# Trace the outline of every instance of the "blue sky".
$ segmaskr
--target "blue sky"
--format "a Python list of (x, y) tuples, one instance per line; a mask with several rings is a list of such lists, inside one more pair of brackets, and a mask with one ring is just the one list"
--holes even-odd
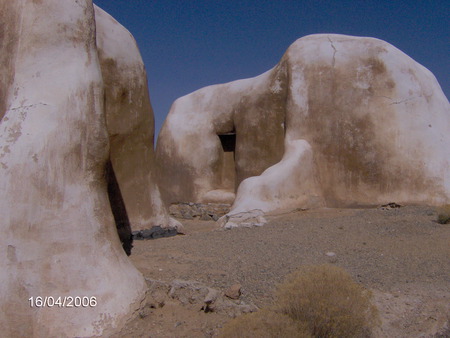
[(281, 58), (287, 48), (297, 39), (303, 36), (316, 33), (336, 33), (379, 38), (392, 44), (432, 71), (437, 78), (446, 96), (450, 98), (450, 2), (446, 0), (402, 0), (380, 1), (365, 0), (340, 1), (262, 0), (258, 1), (172, 0), (93, 0), (97, 5), (109, 13), (132, 33), (137, 41), (147, 70), (150, 94), (155, 116), (155, 133), (159, 132), (172, 103), (175, 99), (205, 86), (259, 75), (273, 67)]

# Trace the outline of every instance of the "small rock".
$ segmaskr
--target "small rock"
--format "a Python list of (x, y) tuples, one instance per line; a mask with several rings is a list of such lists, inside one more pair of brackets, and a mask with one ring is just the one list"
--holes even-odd
[(147, 316), (151, 314), (151, 309), (148, 307), (146, 307), (140, 311), (139, 312), (139, 317), (142, 319), (146, 318)]
[(218, 219), (217, 223), (221, 227), (227, 229), (238, 227), (248, 227), (261, 226), (268, 222), (263, 216), (264, 214), (263, 210), (255, 209), (249, 211), (232, 214), (227, 214)]
[(383, 205), (381, 205), (380, 209), (383, 210), (388, 210), (402, 207), (402, 206), (394, 202), (391, 202)]
[(337, 262), (337, 258), (336, 253), (332, 252), (328, 252), (325, 254), (328, 258), (329, 263), (335, 263)]
[(225, 296), (227, 296), (229, 298), (236, 300), (240, 298), (241, 294), (241, 285), (239, 284), (235, 284), (233, 285), (225, 291)]
[(208, 293), (205, 297), (204, 302), (207, 304), (211, 304), (216, 300), (219, 295), (219, 293), (218, 291), (214, 289), (208, 288)]
[(210, 215), (206, 213), (202, 213), (200, 217), (200, 220), (207, 221), (213, 220), (213, 219)]

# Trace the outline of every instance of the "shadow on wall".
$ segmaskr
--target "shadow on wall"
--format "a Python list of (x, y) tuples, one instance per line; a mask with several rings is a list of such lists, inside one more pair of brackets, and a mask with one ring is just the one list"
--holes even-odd
[(105, 174), (107, 182), (107, 187), (109, 200), (111, 208), (114, 218), (118, 234), (123, 248), (127, 255), (130, 256), (132, 247), (133, 247), (132, 243), (133, 241), (130, 223), (119, 185), (116, 178), (112, 164), (109, 159), (106, 164), (105, 170)]

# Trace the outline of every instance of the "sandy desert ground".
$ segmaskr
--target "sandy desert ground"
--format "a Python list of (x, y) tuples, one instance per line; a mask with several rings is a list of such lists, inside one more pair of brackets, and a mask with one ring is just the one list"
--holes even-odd
[[(213, 337), (218, 335), (222, 326), (234, 316), (252, 309), (252, 305), (261, 308), (270, 304), (277, 284), (283, 281), (286, 275), (303, 265), (330, 263), (344, 268), (357, 281), (373, 291), (373, 301), (379, 309), (382, 323), (373, 334), (377, 337), (450, 337), (450, 226), (437, 223), (436, 211), (432, 207), (409, 206), (385, 210), (380, 208), (354, 209), (324, 209), (292, 212), (268, 217), (269, 222), (261, 227), (221, 230), (214, 221), (180, 220), (185, 225), (185, 234), (155, 240), (135, 241), (131, 260), (145, 276), (151, 289), (141, 309), (117, 337)], [(242, 294), (238, 300), (232, 300), (222, 294), (230, 287), (240, 283)], [(206, 306), (205, 301), (213, 293), (215, 299), (210, 307)]]

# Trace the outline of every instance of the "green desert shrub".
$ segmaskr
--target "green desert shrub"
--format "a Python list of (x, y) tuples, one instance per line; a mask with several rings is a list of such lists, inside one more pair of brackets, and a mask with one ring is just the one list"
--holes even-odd
[(377, 309), (371, 304), (371, 293), (363, 287), (352, 280), (351, 276), (341, 268), (331, 265), (322, 265), (320, 266), (308, 266), (293, 274), (279, 287), (277, 299), (277, 306), (280, 312), (287, 315), (296, 321), (305, 323), (308, 327), (311, 335), (315, 337), (363, 337), (370, 336), (371, 329), (379, 322)]
[(220, 336), (222, 338), (307, 338), (311, 337), (305, 324), (295, 321), (288, 316), (274, 311), (264, 309), (257, 312), (242, 315), (232, 320), (225, 325)]
[(450, 222), (450, 204), (449, 204), (441, 206), (437, 209), (438, 217), (438, 223), (443, 224), (449, 224)]
[(374, 326), (379, 323), (378, 311), (371, 303), (371, 293), (363, 287), (352, 280), (349, 274), (342, 269), (332, 265), (322, 265), (320, 266), (307, 266), (287, 277), (285, 282), (279, 286), (275, 303), (271, 308), (254, 313), (241, 316), (231, 321), (224, 327), (221, 337), (251, 338), (256, 337), (270, 338), (287, 337), (369, 337)]

